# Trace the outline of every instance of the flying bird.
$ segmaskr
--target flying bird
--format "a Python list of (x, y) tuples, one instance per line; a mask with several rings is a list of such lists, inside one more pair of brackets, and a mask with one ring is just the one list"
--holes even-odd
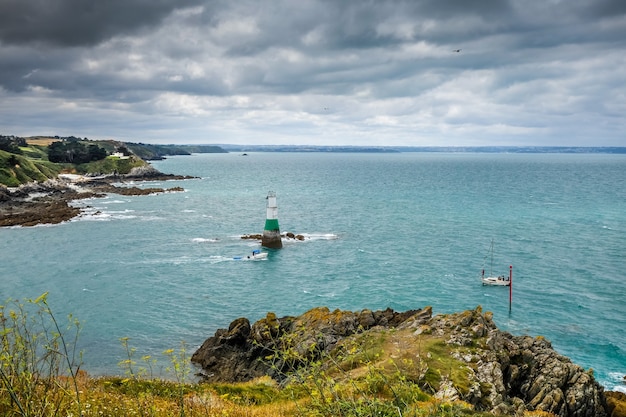
[(459, 53), (461, 50), (462, 49), (457, 49), (453, 50), (453, 52)]

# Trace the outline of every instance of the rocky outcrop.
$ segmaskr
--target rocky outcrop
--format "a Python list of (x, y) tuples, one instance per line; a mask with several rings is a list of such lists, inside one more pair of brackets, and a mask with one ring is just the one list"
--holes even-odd
[[(291, 316), (279, 318), (272, 312), (252, 325), (247, 318), (240, 318), (232, 322), (228, 329), (220, 329), (193, 354), (191, 360), (201, 368), (201, 377), (210, 382), (226, 382), (247, 381), (265, 374), (281, 381), (285, 370), (296, 368), (329, 352), (343, 340), (356, 334), (392, 329), (388, 337), (403, 337), (403, 346), (408, 349), (421, 343), (420, 337), (430, 336), (445, 342), (455, 360), (464, 364), (468, 385), (462, 389), (444, 378), (432, 394), (440, 398), (459, 399), (472, 404), (478, 409), (500, 414), (520, 415), (527, 411), (541, 411), (563, 417), (608, 417), (606, 400), (603, 389), (595, 380), (591, 372), (583, 369), (555, 351), (548, 340), (541, 337), (515, 336), (497, 329), (491, 313), (483, 313), (480, 308), (456, 314), (432, 316), (431, 308), (401, 312), (391, 310), (350, 312), (319, 307), (296, 317)], [(292, 350), (294, 360), (288, 364), (286, 357), (274, 352)]]
[[(607, 409), (610, 417), (626, 417), (626, 393), (620, 392), (606, 392), (607, 404)], [(624, 378), (626, 382), (626, 377), (624, 377)]]
[[(69, 220), (81, 214), (81, 209), (70, 205), (71, 201), (88, 198), (103, 196), (108, 193), (124, 195), (144, 195), (165, 192), (183, 191), (182, 187), (175, 187), (168, 189), (154, 188), (123, 187), (110, 184), (115, 181), (119, 181), (120, 177), (112, 177), (93, 179), (86, 177), (76, 184), (68, 180), (51, 180), (41, 183), (30, 183), (22, 185), (14, 189), (10, 189), (4, 186), (0, 186), (0, 226), (32, 226), (40, 224), (54, 224)], [(160, 179), (171, 179), (172, 176), (161, 174)], [(156, 179), (156, 177), (149, 177), (149, 179)]]
[(50, 180), (43, 183), (32, 183), (23, 185), (13, 190), (0, 186), (0, 226), (33, 226), (39, 224), (54, 224), (69, 220), (80, 214), (81, 210), (68, 204), (69, 201), (93, 197), (97, 193), (71, 188), (62, 182)]
[[(303, 241), (306, 240), (304, 236), (300, 234), (295, 234), (291, 232), (287, 232), (287, 233), (280, 234), (282, 239), (287, 239)], [(262, 240), (263, 238), (263, 234), (247, 234), (241, 236), (241, 239), (258, 240)]]
[(553, 349), (549, 341), (542, 337), (516, 336), (498, 330), (493, 322), (491, 313), (482, 314), (479, 309), (450, 316), (436, 316), (429, 324), (432, 331), (446, 338), (448, 343), (460, 346), (475, 345), (476, 340), (483, 339), (485, 347), (481, 349), (475, 349), (474, 355), (466, 356), (460, 355), (456, 358), (466, 362), (471, 373), (469, 377), (476, 387), (481, 386), (482, 398), (462, 398), (471, 403), (486, 403), (489, 410), (497, 413), (512, 414), (530, 410), (544, 411), (562, 417), (579, 417), (606, 416), (606, 402), (603, 389), (595, 380), (591, 371), (586, 371), (566, 357), (559, 354)]
[(129, 173), (124, 175), (116, 175), (115, 178), (124, 181), (132, 180), (133, 181), (144, 181), (149, 180), (151, 181), (192, 179), (196, 177), (171, 174), (165, 174), (161, 172), (155, 168), (151, 165), (144, 165), (146, 166), (133, 167)]
[[(291, 346), (299, 355), (312, 359), (332, 349), (337, 342), (350, 335), (367, 330), (375, 326), (396, 326), (411, 316), (416, 315), (420, 311), (413, 311), (398, 313), (390, 309), (383, 311), (364, 310), (360, 312), (349, 312), (336, 310), (332, 312), (327, 308), (321, 307), (309, 311), (298, 317), (290, 316), (279, 318), (273, 313), (269, 313), (262, 319), (251, 325), (247, 318), (240, 318), (232, 322), (228, 329), (219, 329), (213, 337), (207, 339), (193, 355), (191, 361), (201, 367), (203, 379), (214, 382), (223, 381), (247, 381), (263, 375), (268, 375), (280, 380), (287, 365), (281, 358), (264, 361), (263, 359), (273, 355), (276, 351), (284, 348), (285, 340), (282, 336), (289, 335)], [(430, 317), (430, 308), (420, 313)]]

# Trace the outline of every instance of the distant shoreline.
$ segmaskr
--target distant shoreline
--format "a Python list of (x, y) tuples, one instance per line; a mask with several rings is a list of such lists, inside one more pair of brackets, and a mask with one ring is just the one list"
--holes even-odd
[(465, 147), (459, 146), (342, 146), (298, 145), (239, 145), (219, 144), (218, 146), (228, 152), (317, 152), (340, 153), (461, 153), (505, 153), (530, 154), (626, 154), (626, 147), (596, 147), (550, 146), (471, 146)]

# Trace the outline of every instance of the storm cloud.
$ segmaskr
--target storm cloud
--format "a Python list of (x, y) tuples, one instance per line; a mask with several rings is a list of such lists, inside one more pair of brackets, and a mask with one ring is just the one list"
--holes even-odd
[(169, 143), (206, 143), (380, 145), (517, 145), (626, 146), (626, 3), (622, 1), (423, 0), (353, 1), (310, 0), (293, 1), (125, 0), (0, 0), (0, 133), (21, 135), (52, 134)]

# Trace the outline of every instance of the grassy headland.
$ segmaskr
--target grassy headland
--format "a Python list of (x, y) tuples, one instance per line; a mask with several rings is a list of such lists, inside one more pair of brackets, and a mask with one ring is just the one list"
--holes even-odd
[[(172, 191), (183, 191), (179, 186), (169, 189), (154, 188), (122, 187), (115, 186), (111, 182), (122, 182), (126, 179), (139, 180), (169, 180), (190, 178), (186, 176), (160, 173), (148, 163), (146, 159), (161, 159), (166, 155), (196, 152), (224, 152), (220, 147), (210, 146), (145, 145), (111, 140), (95, 141), (73, 137), (37, 137), (25, 138), (13, 136), (0, 136), (0, 226), (31, 226), (39, 224), (53, 224), (69, 220), (81, 214), (81, 210), (71, 205), (70, 201), (113, 193), (128, 195), (140, 195)], [(78, 174), (78, 177), (66, 176), (61, 178), (60, 174)]]
[(148, 160), (161, 159), (169, 155), (188, 155), (195, 152), (212, 153), (226, 152), (221, 147), (206, 145), (157, 145), (138, 143), (131, 143), (112, 140), (92, 140), (69, 137), (38, 136), (26, 138), (13, 136), (0, 136), (0, 184), (10, 187), (14, 187), (31, 182), (42, 182), (48, 179), (54, 179), (61, 173), (68, 173), (86, 175), (128, 174), (133, 168), (148, 166)]
[[(0, 357), (0, 413), (5, 416), (164, 416), (415, 416), (488, 416), (493, 414), (475, 411), (470, 404), (454, 399), (438, 398), (429, 393), (429, 384), (440, 384), (441, 375), (449, 375), (454, 384), (463, 385), (465, 379), (461, 372), (454, 377), (448, 370), (459, 366), (446, 345), (433, 336), (411, 349), (401, 341), (407, 334), (383, 331), (362, 334), (348, 340), (337, 349), (304, 367), (290, 369), (281, 384), (267, 377), (260, 377), (245, 383), (189, 383), (191, 368), (184, 343), (178, 350), (173, 349), (163, 352), (169, 362), (167, 378), (152, 376), (152, 358), (144, 355), (138, 361), (136, 349), (129, 346), (129, 339), (122, 339), (122, 350), (126, 356), (118, 363), (125, 376), (91, 377), (82, 369), (81, 353), (76, 351), (80, 322), (70, 315), (65, 324), (57, 320), (47, 302), (47, 293), (34, 300), (8, 300), (0, 308), (0, 339), (2, 350)], [(293, 350), (271, 352), (266, 360), (283, 360), (293, 356)], [(545, 413), (530, 412), (527, 416), (549, 416)]]
[[(416, 334), (416, 326), (388, 330), (377, 326), (346, 338), (330, 351), (313, 359), (293, 345), (298, 335), (291, 334), (280, 342), (281, 349), (269, 351), (263, 359), (282, 371), (279, 379), (263, 376), (241, 383), (190, 383), (192, 370), (185, 345), (162, 352), (169, 364), (165, 375), (153, 376), (154, 357), (140, 355), (127, 338), (121, 339), (119, 366), (122, 376), (91, 377), (82, 368), (82, 354), (76, 350), (81, 323), (71, 315), (64, 321), (56, 319), (44, 294), (33, 300), (7, 300), (0, 308), (0, 414), (4, 416), (110, 416), (114, 417), (139, 416), (165, 417), (176, 416), (285, 417), (289, 416), (344, 417), (448, 417), (529, 416), (583, 415), (590, 410), (573, 410), (556, 414), (536, 409), (529, 411), (519, 399), (515, 399), (517, 407), (510, 412), (486, 412), (450, 393), (456, 392), (466, 396), (472, 390), (491, 391), (486, 385), (472, 387), (470, 380), (471, 368), (480, 366), (480, 361), (461, 359), (465, 357), (478, 357), (488, 342), (482, 335), (468, 345), (459, 345), (446, 340), (439, 330), (419, 327), (423, 332)], [(626, 396), (608, 395), (607, 417), (625, 416)], [(433, 329), (447, 328), (450, 323), (464, 323), (481, 312), (477, 311), (436, 318), (442, 326)], [(315, 309), (301, 316), (309, 320), (325, 310)], [(456, 329), (464, 334), (473, 328)], [(525, 352), (529, 366), (533, 359)]]

